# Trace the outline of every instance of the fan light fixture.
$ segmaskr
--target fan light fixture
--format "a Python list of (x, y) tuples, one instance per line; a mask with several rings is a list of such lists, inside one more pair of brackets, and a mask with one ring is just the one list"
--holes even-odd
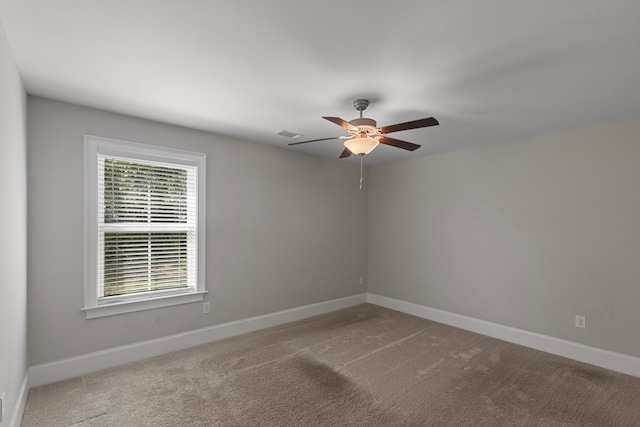
[(344, 142), (344, 145), (351, 153), (361, 155), (365, 155), (369, 153), (379, 145), (378, 139), (365, 136), (356, 136), (355, 138), (349, 139)]

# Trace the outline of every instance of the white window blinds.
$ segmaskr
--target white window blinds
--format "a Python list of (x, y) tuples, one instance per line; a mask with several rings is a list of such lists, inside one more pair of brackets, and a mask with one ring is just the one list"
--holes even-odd
[(101, 304), (134, 298), (145, 298), (197, 289), (197, 282), (197, 168), (192, 166), (98, 154), (98, 165), (97, 278), (97, 303)]

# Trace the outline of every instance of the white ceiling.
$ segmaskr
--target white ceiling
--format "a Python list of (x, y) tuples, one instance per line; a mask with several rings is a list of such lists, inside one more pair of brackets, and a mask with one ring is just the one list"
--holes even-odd
[[(370, 1), (358, 0), (240, 0), (230, 1), (192, 0), (0, 0), (0, 17), (28, 93), (223, 134), (281, 147), (292, 141), (275, 134), (282, 129), (304, 134), (306, 139), (345, 135), (343, 130), (320, 116), (338, 116), (348, 120), (358, 117), (351, 102), (360, 96), (373, 100), (365, 115), (376, 119), (379, 126), (434, 116), (441, 126), (395, 133), (393, 137), (423, 145), (414, 153), (382, 145), (365, 158), (366, 165), (499, 142), (615, 120), (640, 117), (640, 0), (543, 0), (531, 1), (489, 0), (443, 1), (421, 0)], [(340, 140), (304, 144), (290, 149), (336, 159), (342, 150)]]

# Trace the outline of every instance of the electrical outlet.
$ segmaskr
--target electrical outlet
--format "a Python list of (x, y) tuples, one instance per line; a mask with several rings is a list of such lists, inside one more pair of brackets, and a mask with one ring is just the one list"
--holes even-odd
[(203, 314), (209, 313), (210, 311), (210, 302), (203, 302)]
[(0, 423), (3, 420), (5, 411), (5, 392), (2, 392), (1, 396), (0, 394)]
[(360, 277), (360, 285), (364, 284), (364, 277)]
[(576, 315), (575, 318), (575, 327), (578, 328), (586, 328), (586, 317), (581, 315)]

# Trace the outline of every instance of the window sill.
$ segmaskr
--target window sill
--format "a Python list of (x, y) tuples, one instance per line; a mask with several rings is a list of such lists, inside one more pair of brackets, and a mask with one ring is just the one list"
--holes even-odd
[(82, 309), (85, 313), (87, 319), (102, 317), (133, 312), (196, 302), (204, 300), (205, 291), (201, 292), (197, 292), (153, 298), (106, 304), (92, 307), (85, 307)]

